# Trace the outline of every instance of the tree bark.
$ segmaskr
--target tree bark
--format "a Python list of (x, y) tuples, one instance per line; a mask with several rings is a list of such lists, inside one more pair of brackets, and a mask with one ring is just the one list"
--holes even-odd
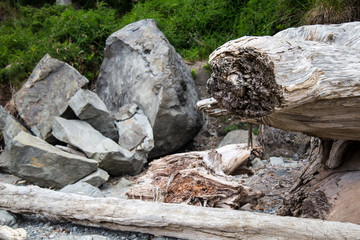
[(57, 219), (88, 226), (103, 227), (116, 230), (142, 232), (162, 236), (169, 236), (187, 239), (315, 239), (356, 239), (360, 234), (360, 226), (355, 224), (296, 218), (222, 209), (198, 207), (180, 204), (171, 204), (152, 202), (146, 202), (138, 200), (124, 200), (116, 198), (95, 198), (87, 196), (57, 192), (33, 186), (21, 187), (0, 183), (0, 208), (19, 213), (34, 213)]
[(126, 193), (129, 198), (170, 203), (184, 203), (192, 205), (238, 209), (247, 203), (256, 201), (263, 196), (262, 192), (253, 190), (243, 186), (237, 178), (227, 175), (235, 173), (237, 174), (241, 173), (254, 174), (251, 170), (246, 167), (249, 160), (259, 156), (257, 149), (250, 149), (244, 144), (232, 144), (216, 149), (199, 152), (190, 152), (171, 155), (152, 161), (145, 175), (141, 176), (137, 179), (136, 184)]
[[(227, 109), (229, 113), (239, 116), (242, 120), (271, 126), (290, 131), (302, 132), (311, 135), (329, 139), (360, 140), (360, 74), (360, 63), (359, 59), (360, 41), (360, 23), (343, 24), (329, 27), (319, 27), (312, 31), (305, 31), (306, 27), (293, 30), (293, 32), (300, 31), (298, 35), (290, 32), (269, 37), (243, 37), (226, 43), (217, 49), (210, 55), (209, 62), (214, 73), (208, 81), (208, 89), (221, 108)], [(319, 39), (324, 41), (315, 41)]]

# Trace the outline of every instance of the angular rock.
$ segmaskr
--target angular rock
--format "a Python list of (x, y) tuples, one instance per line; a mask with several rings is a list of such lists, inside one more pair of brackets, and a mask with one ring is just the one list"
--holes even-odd
[(273, 156), (292, 157), (295, 155), (301, 156), (305, 155), (310, 148), (310, 137), (302, 133), (296, 132), (291, 132), (263, 125), (260, 129), (258, 137), (259, 142), (263, 148), (263, 158), (267, 159)]
[(84, 178), (78, 181), (80, 182), (84, 182), (89, 184), (95, 187), (99, 187), (106, 182), (109, 178), (109, 174), (105, 171), (99, 168), (98, 169), (96, 172), (92, 173)]
[(42, 139), (49, 139), (51, 136), (51, 127), (54, 117), (59, 116), (68, 108), (68, 101), (75, 93), (79, 89), (83, 86), (88, 83), (88, 80), (84, 77), (75, 69), (66, 63), (62, 62), (50, 57), (50, 55), (46, 54), (37, 65), (27, 81), (15, 95), (14, 101), (17, 110), (27, 126), (30, 127), (34, 134)]
[(155, 20), (147, 19), (130, 24), (109, 36), (106, 42), (104, 58), (97, 83), (97, 93), (112, 113), (116, 113), (122, 105), (136, 103), (148, 118), (153, 129), (155, 146), (148, 156), (152, 158), (169, 153), (181, 147), (194, 137), (200, 129), (202, 124), (202, 117), (196, 108), (196, 103), (199, 99), (195, 84), (189, 70), (183, 60), (170, 44), (162, 32), (158, 29)]
[[(227, 133), (225, 137), (223, 138), (218, 147), (220, 147), (219, 148), (229, 144), (233, 144), (248, 143), (248, 131), (246, 130), (235, 130)], [(257, 140), (255, 139), (253, 143), (255, 144), (253, 145), (257, 145), (259, 144)]]
[(118, 141), (118, 134), (114, 122), (115, 119), (111, 117), (109, 112), (106, 106), (96, 93), (88, 90), (79, 89), (75, 94), (69, 101), (68, 103), (71, 108), (79, 119), (83, 120), (87, 122), (94, 128), (102, 134), (107, 137), (115, 141)]
[(270, 163), (272, 166), (276, 166), (281, 167), (279, 166), (284, 166), (285, 163), (283, 158), (281, 157), (270, 157)]
[(88, 175), (96, 170), (98, 165), (97, 161), (70, 154), (60, 150), (37, 137), (21, 131), (15, 138), (10, 150), (10, 155), (12, 159), (11, 168), (10, 167), (11, 172), (23, 179), (43, 187), (61, 188), (69, 184), (71, 184)]
[(252, 160), (251, 163), (252, 167), (255, 168), (262, 168), (266, 166), (266, 165), (260, 158), (256, 158)]
[(3, 152), (0, 155), (0, 172), (3, 172), (10, 173), (11, 162), (10, 151), (8, 148), (5, 148)]
[(85, 182), (77, 182), (77, 183), (65, 186), (65, 187), (59, 190), (61, 192), (68, 193), (72, 193), (80, 195), (84, 195), (94, 197), (105, 197), (105, 196), (98, 188), (91, 185)]
[(0, 182), (3, 183), (12, 184), (16, 184), (20, 181), (22, 180), (22, 179), (14, 175), (6, 173), (0, 173)]
[(128, 150), (133, 152), (139, 156), (139, 158), (146, 160), (149, 152), (153, 149), (154, 145), (154, 141), (152, 129), (148, 119), (145, 115), (142, 110), (137, 108), (136, 104), (129, 104), (121, 108), (119, 113), (114, 116), (119, 121), (116, 121), (116, 125), (118, 130), (119, 136), (119, 145), (123, 147)]
[(53, 124), (53, 130), (52, 134), (59, 140), (67, 143), (80, 149), (90, 158), (97, 160), (99, 163), (99, 167), (105, 170), (111, 175), (132, 174), (136, 174), (141, 171), (145, 162), (140, 159), (136, 159), (136, 156), (131, 152), (121, 147), (117, 143), (103, 135), (86, 122), (79, 120), (69, 120), (58, 117), (55, 117)]
[(0, 225), (5, 225), (11, 227), (12, 227), (16, 225), (16, 217), (12, 214), (9, 212), (5, 210), (1, 210), (0, 208)]
[(19, 132), (23, 131), (28, 132), (27, 129), (12, 116), (1, 106), (0, 107), (0, 130), (2, 131), (2, 135), (4, 138), (6, 148), (9, 150), (13, 140)]

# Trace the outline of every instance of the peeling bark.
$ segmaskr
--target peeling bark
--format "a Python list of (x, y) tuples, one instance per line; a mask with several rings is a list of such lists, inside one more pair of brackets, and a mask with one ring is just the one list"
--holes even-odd
[(145, 174), (137, 179), (137, 183), (127, 192), (128, 198), (171, 203), (186, 203), (192, 205), (238, 209), (245, 204), (249, 202), (256, 202), (258, 198), (263, 196), (263, 192), (253, 190), (242, 186), (236, 178), (226, 174), (238, 173), (243, 173), (252, 174), (252, 171), (246, 167), (248, 160), (256, 155), (258, 156), (260, 150), (247, 148), (245, 144), (236, 144), (232, 145), (227, 145), (219, 149), (200, 152), (191, 152), (171, 155), (161, 158), (150, 163), (150, 167)]

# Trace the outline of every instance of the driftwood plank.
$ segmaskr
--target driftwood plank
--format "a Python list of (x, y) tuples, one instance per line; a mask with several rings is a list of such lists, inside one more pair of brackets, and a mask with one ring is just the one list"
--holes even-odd
[(58, 192), (33, 186), (23, 187), (0, 183), (0, 208), (17, 213), (36, 213), (49, 217), (89, 226), (104, 227), (117, 230), (128, 231), (135, 231), (157, 235), (170, 236), (188, 239), (306, 239), (357, 239), (360, 235), (360, 226), (355, 224), (289, 217), (283, 217), (271, 215), (223, 209), (198, 207), (180, 204), (171, 204), (152, 202), (146, 202), (138, 200), (124, 200), (116, 198), (94, 198), (86, 196)]

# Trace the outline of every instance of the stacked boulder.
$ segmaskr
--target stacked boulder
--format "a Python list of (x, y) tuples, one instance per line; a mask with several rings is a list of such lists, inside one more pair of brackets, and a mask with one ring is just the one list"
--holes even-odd
[(155, 20), (147, 19), (130, 24), (109, 36), (106, 42), (104, 57), (97, 83), (97, 93), (111, 112), (116, 115), (122, 106), (135, 103), (144, 113), (148, 118), (153, 129), (155, 145), (153, 149), (149, 154), (150, 158), (158, 157), (173, 152), (191, 140), (202, 127), (203, 120), (201, 114), (196, 108), (196, 103), (199, 99), (198, 92), (190, 71), (183, 60), (168, 41), (163, 33), (158, 29)]
[[(0, 107), (0, 129), (4, 138), (6, 147), (0, 157), (0, 169), (14, 174), (28, 181), (43, 187), (62, 188), (67, 185), (77, 182), (85, 182), (97, 187), (106, 181), (110, 175), (114, 176), (139, 174), (152, 151), (154, 156), (170, 153), (185, 144), (196, 135), (202, 124), (202, 117), (195, 107), (198, 96), (189, 70), (158, 28), (153, 20), (144, 20), (128, 26), (110, 36), (107, 42), (104, 61), (102, 65), (98, 83), (98, 93), (85, 89), (89, 81), (70, 65), (53, 58), (46, 54), (36, 66), (28, 80), (13, 98), (21, 123)], [(124, 51), (120, 46), (135, 41), (133, 46), (128, 45)], [(133, 47), (131, 55), (126, 52)], [(121, 63), (128, 67), (120, 68)], [(128, 31), (134, 31), (131, 36)], [(145, 48), (141, 52), (138, 48)]]

